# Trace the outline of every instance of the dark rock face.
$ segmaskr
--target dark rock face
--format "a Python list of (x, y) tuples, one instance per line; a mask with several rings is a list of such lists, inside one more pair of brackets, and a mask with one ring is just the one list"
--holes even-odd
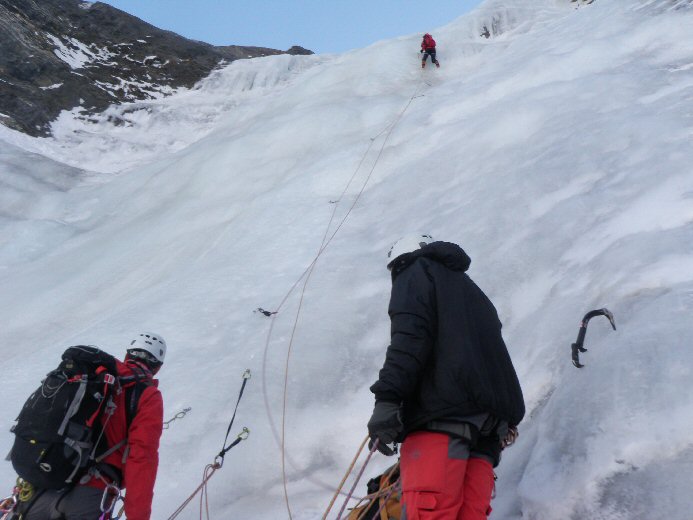
[(161, 30), (109, 5), (100, 2), (92, 3), (79, 0), (0, 0), (0, 123), (33, 136), (48, 136), (50, 123), (61, 111), (80, 107), (85, 115), (102, 111), (110, 104), (158, 97), (170, 93), (178, 87), (190, 87), (207, 75), (223, 61), (278, 54), (313, 54), (302, 47), (293, 47), (287, 51), (252, 47), (231, 46), (217, 47), (201, 42), (189, 40), (171, 32)]
[(227, 60), (231, 61), (239, 59), (282, 54), (297, 55), (308, 55), (315, 54), (311, 51), (299, 46), (293, 46), (289, 49), (285, 51), (281, 51), (268, 48), (257, 47), (237, 46), (232, 45), (230, 46), (218, 46), (214, 48)]

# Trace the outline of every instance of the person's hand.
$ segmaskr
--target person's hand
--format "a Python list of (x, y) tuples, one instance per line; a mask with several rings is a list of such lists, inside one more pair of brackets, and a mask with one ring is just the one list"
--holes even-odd
[(501, 444), (504, 449), (511, 446), (516, 441), (519, 436), (519, 433), (516, 426), (509, 426), (507, 434), (501, 440)]
[(376, 449), (385, 455), (390, 456), (396, 454), (396, 449), (391, 448), (387, 445), (395, 442), (403, 430), (403, 426), (400, 416), (400, 404), (388, 401), (376, 401), (373, 413), (368, 423), (368, 429), (370, 438), (369, 447), (371, 450), (376, 440), (379, 441)]
[(423, 53), (423, 49), (420, 49), (420, 53)]

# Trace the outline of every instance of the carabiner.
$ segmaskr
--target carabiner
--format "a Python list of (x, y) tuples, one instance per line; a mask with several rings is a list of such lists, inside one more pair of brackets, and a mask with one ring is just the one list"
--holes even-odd
[(109, 482), (106, 486), (103, 493), (100, 505), (100, 509), (103, 518), (104, 516), (106, 519), (105, 514), (111, 514), (114, 509), (116, 504), (121, 497), (121, 491), (119, 487)]

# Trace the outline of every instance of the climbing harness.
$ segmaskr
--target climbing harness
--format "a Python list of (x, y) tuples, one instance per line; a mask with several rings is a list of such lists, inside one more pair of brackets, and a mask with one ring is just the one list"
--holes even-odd
[(613, 314), (605, 308), (589, 311), (583, 318), (579, 330), (576, 342), (571, 345), (572, 355), (572, 361), (575, 367), (580, 368), (584, 367), (584, 365), (580, 363), (579, 357), (579, 353), (587, 352), (587, 349), (583, 347), (585, 337), (589, 321), (594, 317), (603, 315), (608, 319), (613, 329), (616, 330), (615, 320)]
[(187, 407), (175, 414), (172, 418), (167, 421), (166, 420), (163, 424), (163, 429), (168, 429), (170, 424), (171, 423), (176, 420), (181, 419), (185, 417), (187, 413), (191, 411), (191, 407)]
[[(419, 90), (424, 81), (422, 75), (414, 92), (404, 107), (392, 122), (387, 125), (374, 137), (370, 138), (370, 142), (357, 166), (338, 199), (328, 201), (334, 206), (320, 246), (315, 256), (311, 262), (290, 288), (274, 311), (268, 311), (259, 307), (257, 311), (272, 319), (266, 339), (263, 357), (263, 373), (262, 384), (265, 408), (274, 438), (281, 450), (282, 464), (282, 476), (285, 498), (289, 520), (293, 519), (289, 501), (287, 486), (286, 464), (287, 458), (294, 467), (297, 465), (288, 458), (286, 451), (285, 429), (289, 363), (295, 335), (307, 286), (318, 260), (344, 225), (365, 191), (392, 133), (414, 100), (419, 97)], [(266, 373), (267, 368), (269, 347), (275, 322), (276, 315), (303, 279), (303, 284), (298, 307), (295, 317), (287, 351), (285, 366), (281, 432), (281, 436), (277, 431), (270, 407)], [(384, 134), (385, 138), (368, 173), (352, 203), (331, 234), (330, 232), (338, 207), (365, 161), (377, 138)], [(310, 481), (321, 487), (325, 487), (325, 483), (312, 480), (309, 476)]]
[(240, 401), (241, 401), (247, 383), (251, 376), (250, 369), (246, 369), (242, 376), (243, 380), (231, 420), (228, 427), (222, 448), (215, 458), (213, 463), (209, 464), (205, 467), (201, 484), (191, 494), (167, 520), (173, 520), (180, 514), (195, 497), (200, 492), (200, 519), (203, 519), (203, 511), (206, 511), (206, 518), (209, 519), (209, 510), (207, 484), (216, 471), (222, 468), (225, 455), (234, 447), (244, 440), (248, 438), (250, 432), (248, 428), (244, 427), (234, 440), (227, 447), (228, 438), (234, 422)]

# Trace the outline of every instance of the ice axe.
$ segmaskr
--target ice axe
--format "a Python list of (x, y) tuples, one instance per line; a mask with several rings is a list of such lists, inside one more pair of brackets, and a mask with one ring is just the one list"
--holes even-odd
[(615, 320), (612, 312), (605, 308), (589, 311), (583, 318), (579, 330), (576, 342), (571, 345), (572, 353), (572, 361), (575, 367), (580, 368), (585, 366), (579, 362), (579, 352), (587, 352), (587, 349), (583, 347), (585, 337), (589, 321), (594, 317), (603, 315), (608, 319), (613, 329), (616, 330)]

